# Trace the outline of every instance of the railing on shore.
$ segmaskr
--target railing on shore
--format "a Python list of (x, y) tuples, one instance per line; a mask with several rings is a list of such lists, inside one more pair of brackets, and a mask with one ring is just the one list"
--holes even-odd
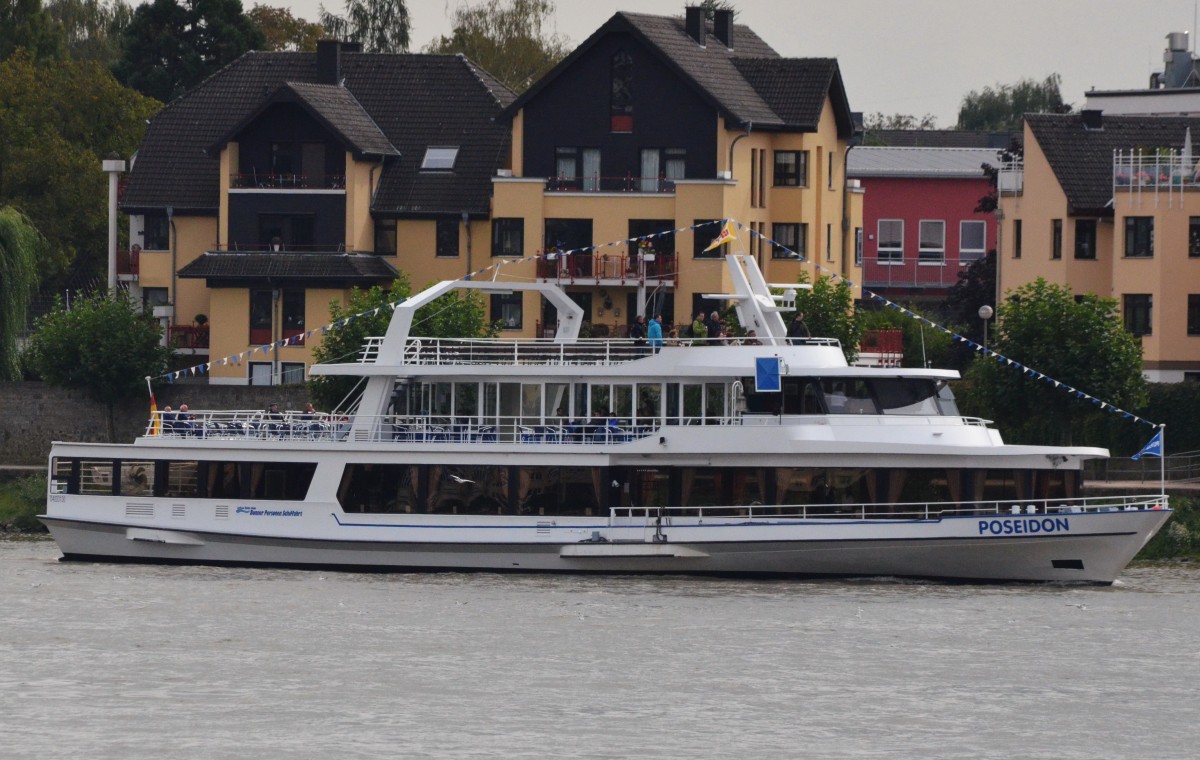
[(151, 437), (224, 440), (314, 441), (368, 443), (476, 444), (480, 443), (578, 445), (619, 444), (632, 442), (682, 428), (700, 429), (727, 426), (759, 427), (810, 424), (886, 424), (893, 421), (906, 424), (986, 426), (987, 421), (976, 418), (837, 414), (825, 415), (779, 415), (767, 413), (748, 413), (731, 416), (651, 416), (639, 415), (584, 419), (549, 416), (544, 417), (481, 415), (440, 416), (436, 415), (361, 415), (351, 416), (290, 411), (274, 413), (257, 410), (192, 411), (182, 418), (178, 412), (155, 412), (147, 426), (146, 435)]
[[(1101, 512), (1169, 509), (1169, 497), (1161, 495), (1138, 495), (1134, 496), (1096, 496), (1056, 499), (1039, 499), (963, 502), (778, 505), (713, 506), (705, 507), (616, 507), (610, 509), (610, 527), (633, 527), (656, 524), (661, 517), (663, 529), (669, 528), (671, 517), (704, 518), (745, 517), (749, 519), (846, 521), (851, 520), (936, 520), (949, 517), (987, 517), (1020, 516), (1038, 524), (1032, 531), (1028, 522), (1021, 527), (1027, 533), (1050, 532), (1061, 528), (1054, 520), (1069, 519), (1069, 515)], [(1042, 520), (1051, 521), (1049, 526), (1042, 524)], [(1002, 523), (997, 530), (1004, 531)]]
[[(649, 345), (639, 346), (629, 339), (612, 339), (608, 338), (580, 339), (566, 343), (546, 338), (508, 339), (408, 338), (403, 352), (405, 364), (424, 365), (581, 365), (601, 366), (625, 363), (652, 355)], [(839, 341), (831, 338), (758, 338), (717, 338), (664, 340), (663, 348), (747, 345), (800, 345), (840, 347)], [(368, 338), (358, 359), (359, 363), (371, 363), (377, 360), (384, 339), (381, 335)]]
[(1166, 456), (1163, 461), (1156, 457), (1144, 457), (1138, 460), (1123, 458), (1113, 458), (1089, 461), (1085, 463), (1085, 477), (1091, 481), (1121, 481), (1158, 482), (1161, 478), (1174, 483), (1200, 482), (1200, 452), (1183, 452)]

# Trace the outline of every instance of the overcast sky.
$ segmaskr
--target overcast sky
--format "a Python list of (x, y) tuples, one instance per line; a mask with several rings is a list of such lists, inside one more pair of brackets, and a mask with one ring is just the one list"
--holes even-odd
[[(1080, 107), (1087, 89), (1138, 89), (1147, 87), (1151, 71), (1162, 70), (1166, 33), (1194, 29), (1197, 0), (1014, 0), (987, 3), (974, 0), (837, 0), (833, 3), (796, 0), (734, 0), (738, 22), (749, 26), (784, 57), (837, 57), (853, 111), (935, 115), (939, 127), (953, 127), (963, 94), (986, 86), (1060, 73), (1064, 99)], [(557, 0), (557, 31), (577, 45), (618, 10), (682, 16), (684, 0)], [(461, 0), (407, 0), (413, 23), (413, 51), (418, 51), (432, 39), (449, 31), (451, 13)], [(316, 21), (319, 0), (296, 0), (289, 4), (296, 16)], [(342, 0), (325, 0), (330, 10), (341, 11)], [(262, 0), (263, 5), (281, 5), (285, 3)], [(242, 0), (248, 9), (256, 1)]]

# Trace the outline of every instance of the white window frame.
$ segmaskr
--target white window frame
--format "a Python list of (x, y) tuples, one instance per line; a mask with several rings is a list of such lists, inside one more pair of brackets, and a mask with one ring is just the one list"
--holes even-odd
[(424, 155), (421, 167), (421, 171), (448, 171), (453, 170), (459, 150), (459, 146), (428, 146)]
[[(891, 266), (904, 265), (904, 227), (905, 223), (903, 219), (880, 219), (877, 223), (877, 263), (882, 266)], [(882, 225), (886, 223), (899, 224), (899, 248), (883, 247)]]
[[(918, 239), (918, 264), (924, 266), (943, 266), (945, 262), (945, 243), (946, 225), (944, 220), (924, 220), (919, 220)], [(938, 225), (940, 229), (940, 248), (925, 247), (925, 234), (926, 225)]]
[[(959, 262), (963, 264), (969, 264), (984, 257), (986, 253), (987, 235), (987, 223), (983, 220), (960, 220), (959, 251)], [(967, 248), (965, 244), (967, 228), (979, 225), (982, 230), (980, 234), (980, 248)]]

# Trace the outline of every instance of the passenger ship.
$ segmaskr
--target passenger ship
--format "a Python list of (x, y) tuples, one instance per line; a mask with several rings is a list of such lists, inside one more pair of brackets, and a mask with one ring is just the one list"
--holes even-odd
[[(903, 577), (972, 581), (1051, 581), (1109, 584), (1170, 516), (1163, 495), (1097, 498), (1081, 495), (1082, 462), (1108, 454), (1100, 448), (1008, 445), (984, 420), (960, 416), (948, 386), (953, 370), (849, 367), (836, 339), (788, 339), (782, 314), (794, 308), (795, 286), (767, 284), (751, 256), (727, 254), (729, 282), (741, 324), (757, 336), (751, 341), (643, 347), (626, 340), (579, 339), (583, 311), (553, 282), (441, 282), (396, 307), (385, 336), (371, 339), (355, 362), (314, 366), (313, 374), (360, 376), (366, 383), (353, 414), (316, 416), (204, 410), (185, 423), (157, 418), (133, 445), (55, 443), (51, 452), (47, 514), (43, 516), (66, 559), (388, 570), (540, 571), (824, 577)], [(559, 312), (557, 334), (545, 339), (430, 339), (410, 335), (415, 310), (454, 288), (539, 291)]]

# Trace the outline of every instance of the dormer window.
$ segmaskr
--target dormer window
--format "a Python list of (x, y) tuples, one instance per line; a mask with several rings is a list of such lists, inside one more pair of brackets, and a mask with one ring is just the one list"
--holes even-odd
[(448, 171), (453, 169), (459, 149), (458, 145), (451, 147), (428, 147), (421, 165), (421, 170), (426, 171)]

